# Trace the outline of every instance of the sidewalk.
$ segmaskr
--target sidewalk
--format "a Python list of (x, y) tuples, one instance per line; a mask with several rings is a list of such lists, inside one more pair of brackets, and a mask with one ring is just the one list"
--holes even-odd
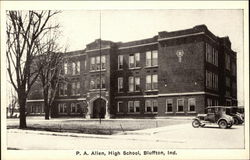
[(160, 132), (170, 132), (174, 130), (177, 130), (183, 126), (185, 126), (188, 124), (180, 124), (178, 125), (168, 126), (164, 127), (154, 128), (141, 130), (131, 131), (122, 132), (117, 134), (111, 135), (107, 135), (87, 134), (77, 133), (61, 132), (41, 131), (28, 130), (16, 129), (8, 129), (7, 132), (9, 133), (13, 133), (32, 134), (46, 135), (57, 136), (67, 136), (72, 137), (91, 138), (110, 139), (130, 140), (145, 141), (149, 141), (166, 142), (183, 143), (183, 141), (176, 139), (177, 140), (173, 140), (171, 137), (171, 140), (162, 137), (158, 137), (154, 134), (156, 134)]

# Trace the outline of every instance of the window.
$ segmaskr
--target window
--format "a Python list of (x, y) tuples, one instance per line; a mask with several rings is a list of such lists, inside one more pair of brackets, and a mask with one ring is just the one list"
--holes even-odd
[(76, 95), (80, 95), (80, 82), (78, 82), (80, 81), (76, 82)]
[(90, 70), (95, 70), (96, 69), (95, 66), (95, 57), (91, 57), (90, 63), (91, 62), (90, 66)]
[(151, 66), (152, 65), (151, 56), (151, 51), (147, 51), (146, 54), (146, 66)]
[(71, 89), (71, 95), (76, 96), (74, 95), (79, 95), (80, 93), (80, 82), (79, 81), (77, 82), (72, 82)]
[(171, 99), (167, 99), (166, 102), (166, 112), (173, 112), (173, 100)]
[(139, 112), (140, 104), (140, 102), (138, 101), (134, 101), (134, 112)]
[(184, 112), (184, 100), (182, 99), (178, 99), (177, 102), (177, 112)]
[(80, 61), (77, 61), (76, 64), (76, 74), (79, 74), (80, 72)]
[(68, 65), (65, 61), (64, 66), (64, 74), (68, 74)]
[(98, 56), (94, 58), (96, 58), (96, 70), (100, 70), (101, 65), (100, 62), (100, 57)]
[(59, 106), (58, 111), (59, 109), (59, 113), (67, 113), (67, 107), (65, 103), (61, 103), (57, 106)]
[(158, 88), (158, 75), (147, 75), (146, 78), (146, 90), (157, 90)]
[(229, 70), (230, 70), (231, 61), (230, 56), (231, 55), (225, 54), (225, 59), (226, 69)]
[(153, 112), (158, 112), (158, 101), (157, 100), (153, 100)]
[(105, 78), (101, 78), (101, 88), (106, 88), (105, 83)]
[(206, 61), (217, 66), (218, 66), (218, 51), (210, 45), (211, 44), (206, 43)]
[(104, 56), (101, 56), (101, 68), (102, 70), (106, 69), (106, 56), (102, 55)]
[(95, 89), (100, 89), (100, 78), (97, 78), (96, 81), (96, 85)]
[(119, 55), (118, 58), (118, 68), (119, 70), (123, 69), (123, 55)]
[(213, 106), (213, 102), (211, 98), (207, 98), (207, 106)]
[(134, 68), (135, 67), (134, 56), (135, 55), (129, 55), (129, 68)]
[(120, 77), (118, 79), (118, 92), (123, 92), (123, 79), (124, 78)]
[(137, 53), (135, 55), (135, 67), (139, 67), (140, 59), (140, 55), (141, 54)]
[(59, 96), (67, 96), (67, 83), (60, 83), (59, 86)]
[(229, 87), (231, 86), (231, 82), (229, 77), (226, 77), (226, 86)]
[(218, 52), (215, 48), (213, 51), (214, 51), (214, 63), (212, 64), (216, 64), (214, 65), (218, 66)]
[(133, 92), (134, 90), (134, 77), (129, 77), (129, 92)]
[(146, 65), (147, 67), (154, 66), (158, 66), (158, 51), (156, 50), (152, 50), (154, 51), (147, 51), (146, 54)]
[(71, 103), (71, 113), (77, 113), (77, 108), (75, 103)]
[(206, 71), (206, 87), (212, 89), (218, 90), (218, 75), (215, 73), (208, 71)]
[(78, 62), (72, 62), (72, 74), (74, 75), (78, 75), (80, 72), (80, 61), (76, 61)]
[(140, 59), (140, 54), (138, 53), (134, 53), (136, 54), (130, 54), (129, 57), (129, 68), (132, 68), (139, 67)]
[(44, 113), (44, 105), (42, 105), (41, 112), (42, 113)]
[(232, 66), (232, 75), (235, 76), (236, 76), (236, 65), (233, 61)]
[(158, 75), (152, 75), (152, 79), (153, 83), (152, 84), (152, 88), (153, 90), (157, 90), (158, 88)]
[(133, 101), (129, 101), (128, 104), (128, 111), (130, 112), (134, 112), (134, 105)]
[(129, 101), (128, 104), (128, 109), (129, 113), (138, 113), (139, 111), (140, 106), (140, 102), (138, 101)]
[(212, 58), (213, 50), (212, 46), (210, 44), (206, 43), (206, 61), (210, 63), (214, 62), (213, 61)]
[(72, 82), (71, 95), (75, 95), (76, 90), (76, 86), (75, 82)]
[(195, 112), (196, 105), (196, 101), (195, 98), (192, 98), (188, 99), (188, 111), (191, 112)]
[(151, 82), (151, 75), (147, 75), (146, 78), (146, 90), (151, 90), (152, 89), (151, 84), (152, 80)]
[(154, 113), (158, 112), (158, 101), (156, 100), (146, 100), (145, 103), (145, 111), (149, 113), (150, 112), (154, 112)]
[(124, 102), (121, 101), (117, 102), (117, 113), (121, 113), (122, 111), (122, 107), (123, 103)]
[(146, 112), (152, 112), (152, 105), (150, 100), (146, 100), (145, 104), (145, 108)]
[(135, 91), (140, 91), (140, 78), (139, 77), (135, 77)]
[(95, 82), (92, 78), (90, 81), (90, 89), (95, 89)]
[(74, 62), (72, 62), (72, 74), (75, 75), (76, 73), (76, 63)]

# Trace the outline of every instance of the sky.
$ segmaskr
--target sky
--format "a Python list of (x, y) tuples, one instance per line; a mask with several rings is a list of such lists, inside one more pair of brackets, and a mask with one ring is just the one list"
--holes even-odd
[(143, 39), (152, 37), (156, 35), (161, 31), (173, 31), (191, 28), (197, 25), (205, 24), (211, 32), (217, 36), (223, 37), (224, 36), (229, 36), (232, 44), (232, 49), (237, 52), (237, 71), (238, 77), (237, 81), (238, 89), (238, 95), (239, 105), (243, 105), (244, 100), (243, 99), (243, 57), (243, 11), (234, 9), (220, 10), (210, 9), (204, 10), (182, 10), (177, 10), (100, 10), (64, 10), (61, 14), (56, 17), (55, 22), (60, 24), (62, 32), (60, 43), (66, 46), (68, 51), (80, 50), (85, 48), (86, 45), (101, 37), (104, 40), (110, 40), (114, 42), (124, 42)]

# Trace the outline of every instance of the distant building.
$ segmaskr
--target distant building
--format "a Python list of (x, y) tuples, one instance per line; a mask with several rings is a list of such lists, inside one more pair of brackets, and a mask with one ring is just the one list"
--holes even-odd
[[(69, 116), (82, 116), (88, 118), (96, 118), (100, 116), (105, 118), (114, 117), (152, 117), (154, 116), (163, 117), (179, 115), (192, 115), (198, 113), (204, 113), (207, 106), (216, 105), (237, 105), (237, 93), (236, 52), (232, 51), (231, 47), (231, 43), (228, 37), (218, 37), (209, 31), (205, 25), (200, 25), (189, 29), (170, 32), (160, 32), (155, 37), (151, 38), (123, 43), (119, 42), (115, 43), (111, 41), (97, 40), (87, 45), (84, 50), (65, 53), (65, 61), (62, 67), (66, 78), (66, 83), (61, 83), (57, 95), (55, 104), (52, 109), (52, 117)], [(42, 94), (41, 88), (34, 86), (27, 104), (27, 109), (30, 115), (38, 115), (44, 112)], [(101, 99), (100, 96), (100, 87), (101, 89)]]

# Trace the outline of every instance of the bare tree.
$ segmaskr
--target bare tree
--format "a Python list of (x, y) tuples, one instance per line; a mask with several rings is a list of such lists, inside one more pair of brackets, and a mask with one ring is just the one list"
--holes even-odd
[(39, 79), (42, 85), (43, 91), (44, 104), (45, 112), (45, 119), (50, 119), (51, 109), (52, 106), (58, 89), (59, 84), (59, 80), (63, 78), (62, 74), (61, 73), (62, 70), (63, 54), (61, 51), (62, 47), (61, 49), (56, 41), (58, 37), (58, 32), (54, 31), (47, 39), (45, 43), (47, 43), (46, 47), (42, 51), (42, 55), (37, 57), (37, 68), (42, 68), (40, 73), (39, 74)]
[(27, 97), (33, 84), (36, 80), (42, 68), (33, 67), (34, 63), (32, 63), (34, 59), (46, 45), (41, 43), (40, 43), (47, 34), (53, 29), (58, 27), (58, 25), (50, 25), (51, 18), (60, 12), (56, 11), (8, 11), (7, 14), (6, 30), (7, 34), (7, 47), (6, 51), (7, 59), (7, 69), (11, 84), (17, 93), (18, 101), (20, 108), (19, 110), (20, 114), (20, 119), (19, 128), (26, 128), (26, 118), (25, 109)]

